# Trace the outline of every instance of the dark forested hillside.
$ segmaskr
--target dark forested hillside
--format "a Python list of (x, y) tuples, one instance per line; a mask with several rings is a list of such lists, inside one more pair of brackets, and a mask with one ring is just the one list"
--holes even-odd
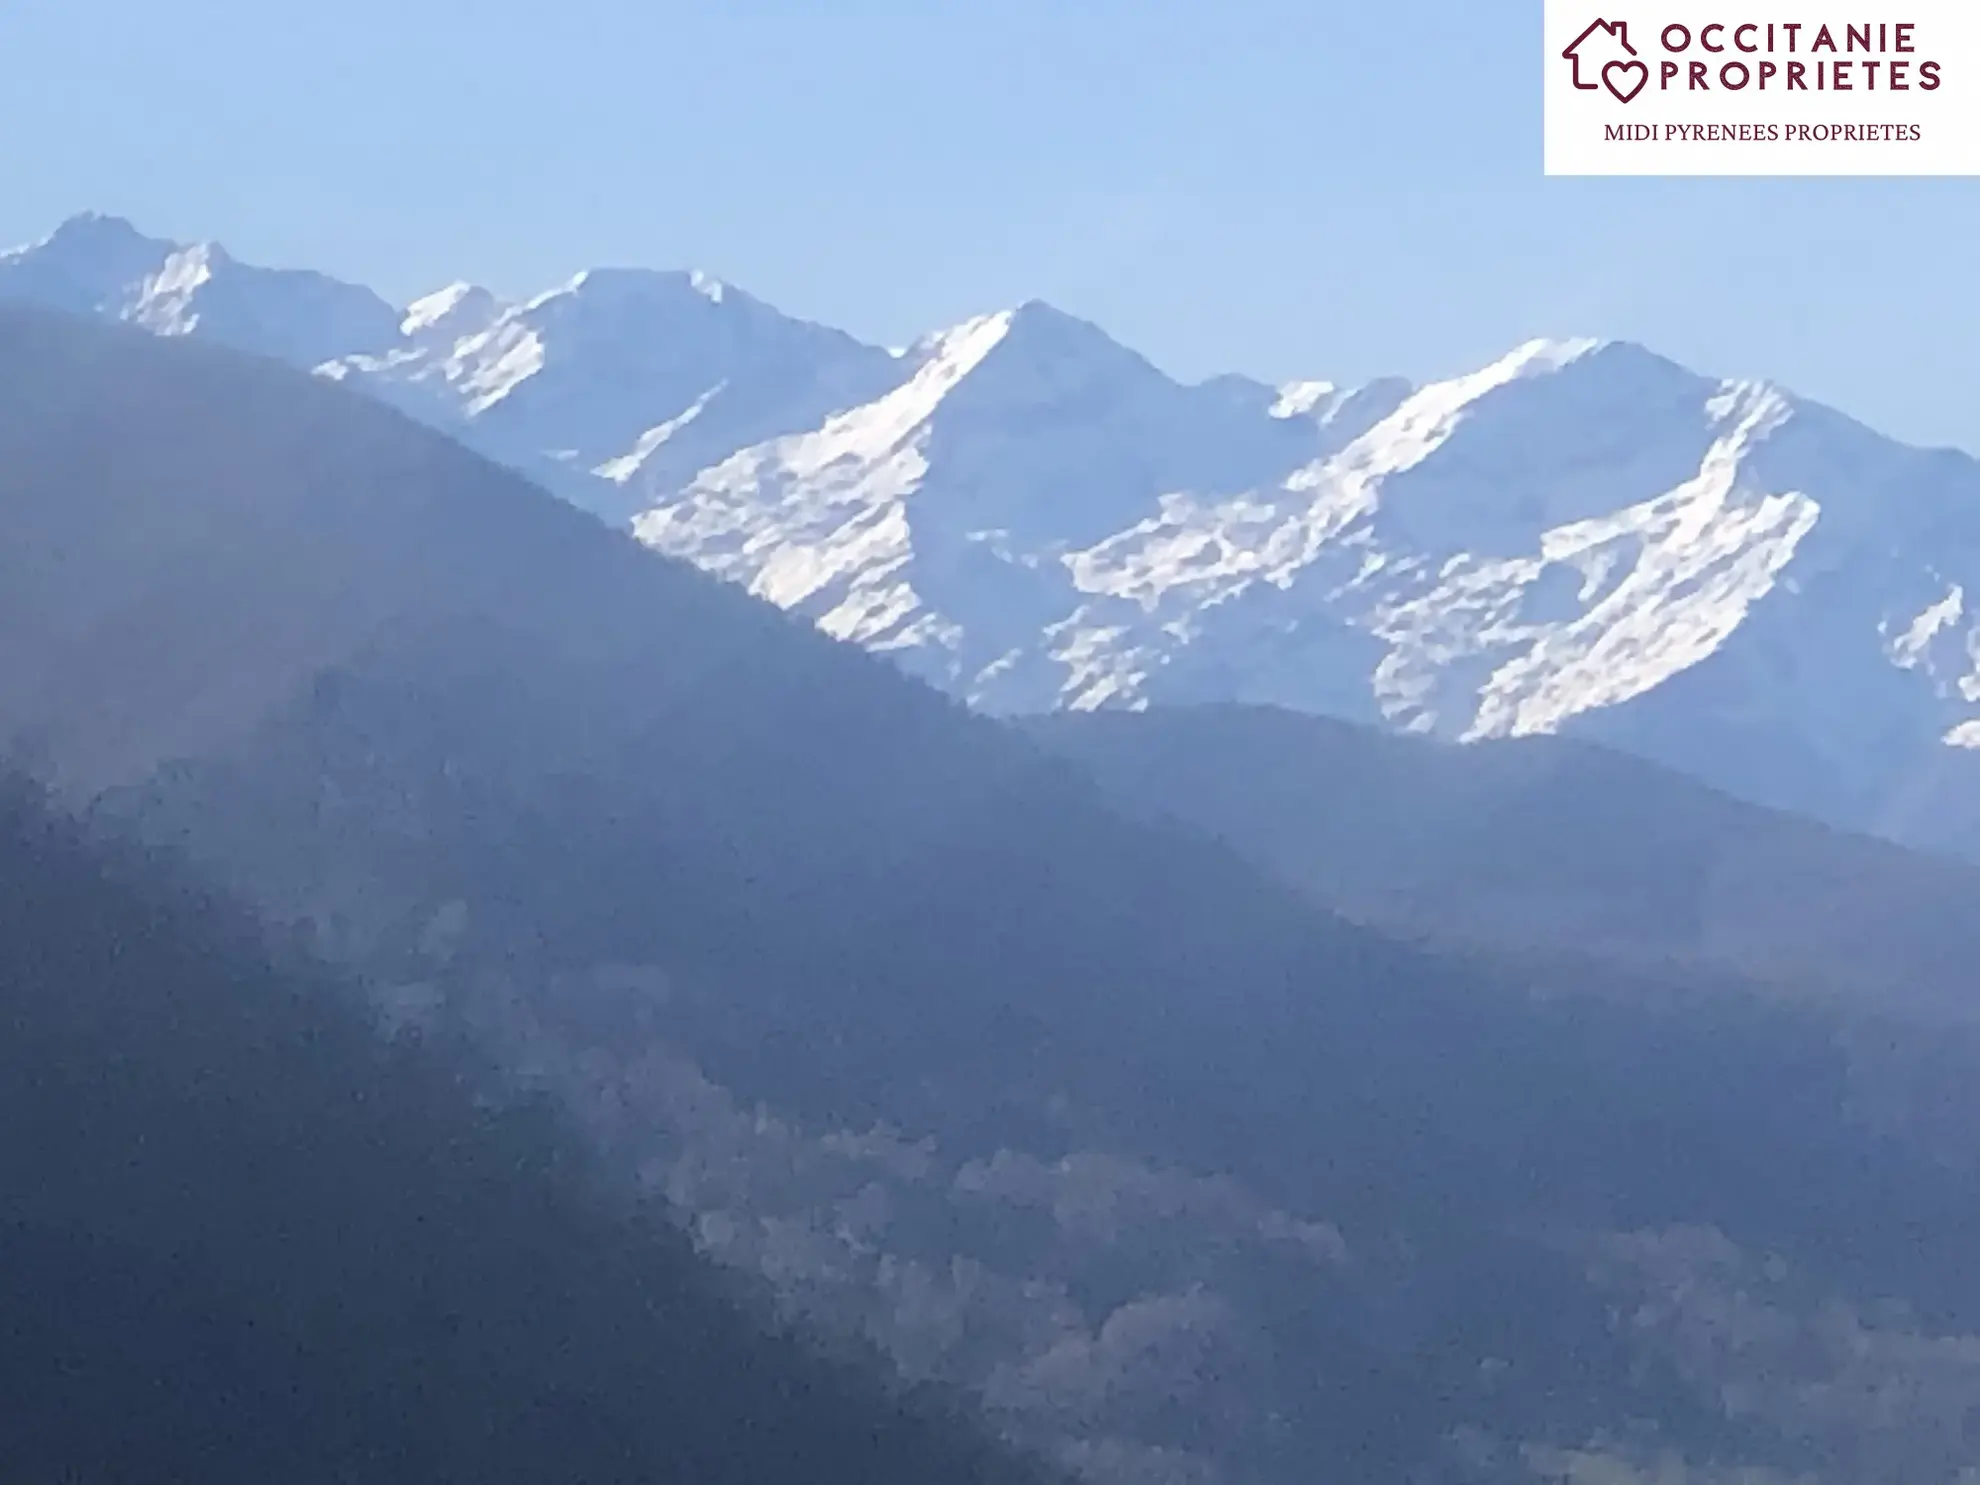
[(396, 1021), (466, 1032), (520, 1081), (555, 1095), (617, 1170), (666, 1198), (704, 1252), (768, 1281), (789, 1306), (874, 1341), (906, 1376), (970, 1388), (1005, 1430), (1099, 1482), (1446, 1482), (1687, 1478), (1901, 1485), (1956, 1480), (1980, 1417), (1980, 1285), (1967, 1258), (1980, 1242), (1969, 1053), (1959, 1039), (1756, 995), (1735, 978), (1406, 943), (1333, 917), (1197, 831), (1122, 817), (1077, 769), (762, 604), (648, 553), (424, 430), (336, 388), (234, 356), (0, 311), (0, 623), (41, 640), (0, 651), (0, 731), (103, 825), (167, 843), (364, 976)]
[(675, 1233), (608, 1189), (554, 1114), (477, 1103), (462, 1080), (469, 1064), (410, 1043), (382, 1046), (361, 1006), (327, 977), (280, 977), (260, 958), (242, 925), (125, 851), (106, 859), (13, 788), (0, 797), (0, 1480), (32, 1482), (530, 1482), (1016, 1481), (1031, 1477), (953, 1423), (889, 1399), (876, 1380), (825, 1363), (751, 1320)]
[(1462, 747), (1267, 707), (1206, 706), (1040, 716), (1022, 722), (1029, 736), (1087, 768), (1120, 809), (1196, 825), (1321, 904), (1366, 920), (1493, 944), (1568, 946), (1592, 952), (1724, 964), (1802, 991), (1825, 991), (1901, 1014), (1980, 1019), (1980, 869), (1742, 802), (1650, 763), (1563, 738), (1534, 737)]

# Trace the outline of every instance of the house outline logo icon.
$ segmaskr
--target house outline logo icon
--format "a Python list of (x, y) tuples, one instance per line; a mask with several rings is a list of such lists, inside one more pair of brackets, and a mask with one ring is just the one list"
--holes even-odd
[[(1621, 103), (1629, 104), (1644, 90), (1649, 80), (1649, 68), (1628, 38), (1628, 21), (1613, 21), (1597, 18), (1564, 49), (1562, 57), (1570, 62), (1573, 72), (1573, 87), (1580, 91), (1600, 91), (1605, 88)], [(1593, 60), (1582, 56), (1582, 50), (1599, 32), (1608, 35), (1627, 53), (1629, 60), (1617, 57), (1597, 65)]]

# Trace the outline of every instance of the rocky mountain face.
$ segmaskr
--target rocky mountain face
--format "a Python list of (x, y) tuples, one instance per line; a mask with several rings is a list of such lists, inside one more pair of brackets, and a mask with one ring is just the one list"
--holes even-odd
[(156, 243), (116, 220), (87, 217), (0, 259), (0, 294), (270, 353), (370, 391), (534, 476), (580, 506), (995, 713), (1219, 701), (1262, 702), (1457, 740), (1576, 733), (1670, 765), (1749, 798), (1935, 846), (1980, 851), (1980, 466), (1962, 453), (1909, 449), (1775, 386), (1702, 377), (1631, 344), (1534, 343), (1473, 374), (1425, 386), (1260, 385), (1234, 376), (1185, 387), (1090, 326), (1039, 303), (980, 317), (894, 353), (794, 319), (701, 274), (598, 270), (518, 304), (457, 284), (399, 311), (318, 275), (248, 268), (215, 247)]
[(0, 727), (0, 739), (102, 827), (170, 847), (257, 906), (281, 934), (362, 974), (385, 1027), (467, 1035), (522, 1087), (554, 1096), (621, 1174), (664, 1196), (701, 1251), (754, 1276), (807, 1322), (878, 1347), (902, 1376), (965, 1394), (1003, 1433), (1095, 1481), (1497, 1485), (1650, 1480), (1956, 1485), (1980, 1416), (1980, 1152), (1929, 1093), (1973, 1086), (1971, 1027), (1895, 1015), (1873, 995), (1842, 1001), (1758, 993), (1734, 974), (1404, 940), (1341, 920), (1197, 832), (1123, 814), (1075, 767), (734, 586), (654, 553), (352, 389), (214, 347), (12, 306), (0, 310)]

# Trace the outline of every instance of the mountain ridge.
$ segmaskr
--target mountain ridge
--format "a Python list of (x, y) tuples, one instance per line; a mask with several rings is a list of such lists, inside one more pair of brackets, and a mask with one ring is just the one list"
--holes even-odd
[[(1425, 385), (1174, 381), (1085, 321), (1035, 302), (965, 322), (894, 353), (786, 316), (703, 274), (600, 269), (516, 304), (458, 285), (383, 319), (361, 299), (166, 243), (93, 218), (0, 260), (0, 293), (274, 353), (383, 398), (512, 466), (663, 552), (696, 563), (994, 714), (1222, 701), (1266, 703), (1460, 740), (1552, 733), (1579, 735), (1669, 765), (1746, 798), (1931, 847), (1980, 853), (1980, 464), (1958, 451), (1909, 449), (1767, 382), (1713, 380), (1627, 342), (1533, 341), (1478, 372)], [(313, 360), (367, 326), (379, 343)]]

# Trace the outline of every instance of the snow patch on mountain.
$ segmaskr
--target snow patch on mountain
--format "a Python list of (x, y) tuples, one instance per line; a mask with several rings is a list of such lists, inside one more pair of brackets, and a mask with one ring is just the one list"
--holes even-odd
[(210, 244), (199, 244), (170, 254), (156, 272), (146, 277), (129, 316), (134, 322), (161, 335), (189, 335), (198, 327), (200, 315), (196, 302), (199, 290), (213, 282), (215, 248)]
[(463, 281), (458, 281), (416, 300), (406, 310), (400, 325), (400, 335), (410, 341), (421, 342), (445, 339), (456, 341), (485, 330), (505, 308), (489, 291)]
[(1894, 666), (1917, 673), (1929, 680), (1938, 694), (1980, 706), (1980, 614), (1970, 613), (1965, 588), (1958, 583), (1951, 583), (1942, 599), (1919, 612), (1900, 632), (1886, 623), (1887, 651)]
[[(1570, 621), (1535, 627), (1523, 652), (1500, 667), (1485, 684), (1469, 738), (1554, 732), (1580, 711), (1628, 702), (1711, 655), (1735, 632), (1752, 604), (1764, 598), (1820, 516), (1818, 504), (1800, 491), (1767, 492), (1742, 478), (1747, 445), (1790, 413), (1783, 399), (1767, 388), (1733, 388), (1709, 406), (1726, 431), (1707, 453), (1698, 475), (1664, 496), (1609, 517), (1543, 533), (1539, 568), (1522, 575), (1536, 582), (1550, 562), (1574, 566), (1584, 581), (1576, 597), (1588, 606)], [(1627, 576), (1609, 580), (1628, 561)]]
[(697, 477), (680, 499), (642, 514), (632, 524), (637, 537), (659, 550), (686, 557), (784, 607), (805, 607), (827, 632), (841, 638), (886, 649), (921, 643), (953, 644), (957, 630), (931, 616), (917, 627), (912, 622), (922, 602), (897, 576), (913, 554), (903, 499), (919, 487), (928, 469), (926, 450), (929, 420), (945, 398), (1010, 333), (1012, 314), (984, 316), (935, 337), (912, 354), (918, 365), (907, 382), (870, 405), (828, 418), (821, 428), (743, 451)]
[(727, 382), (721, 382), (704, 392), (680, 414), (661, 423), (643, 433), (628, 453), (597, 466), (592, 472), (616, 484), (623, 485), (638, 477), (658, 451), (683, 429), (687, 427), (705, 411), (711, 401), (726, 388)]

